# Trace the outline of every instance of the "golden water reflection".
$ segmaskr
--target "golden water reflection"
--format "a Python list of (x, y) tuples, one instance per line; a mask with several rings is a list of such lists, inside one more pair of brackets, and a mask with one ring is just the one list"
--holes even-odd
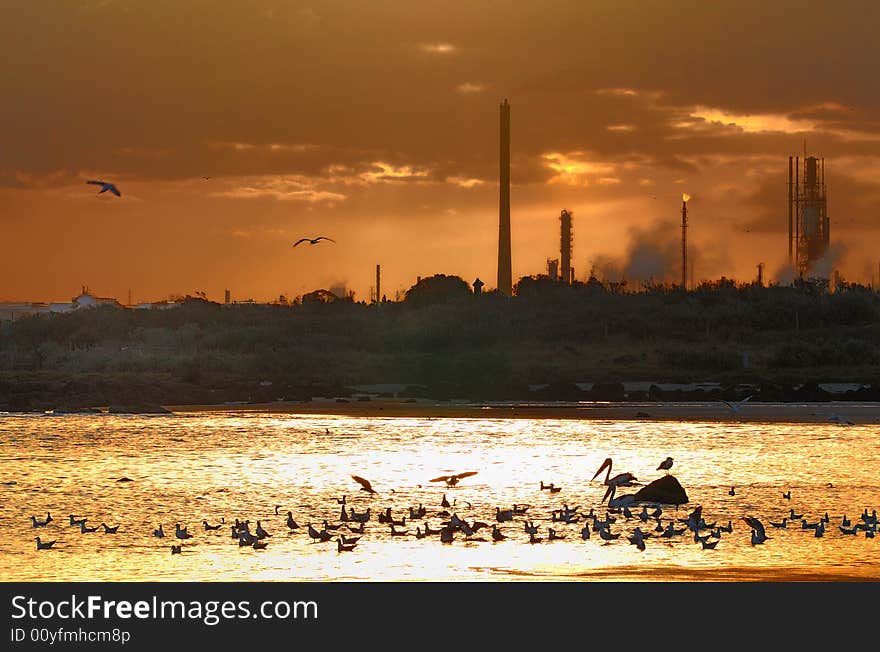
[[(843, 535), (838, 529), (843, 513), (852, 519), (879, 506), (877, 426), (840, 427), (834, 424), (710, 423), (533, 419), (383, 418), (219, 412), (162, 416), (0, 416), (0, 576), (4, 580), (378, 580), (784, 579), (788, 578), (877, 579), (880, 575), (877, 539)], [(624, 536), (636, 526), (652, 531), (654, 524), (619, 518), (611, 530), (625, 533), (615, 542), (580, 539), (581, 524), (550, 523), (550, 513), (564, 504), (604, 515), (601, 480), (589, 481), (603, 459), (614, 458), (612, 475), (629, 470), (646, 482), (662, 475), (655, 467), (669, 455), (675, 460), (672, 472), (689, 492), (691, 506), (667, 509), (664, 518), (685, 518), (690, 508), (701, 503), (706, 521), (733, 522), (733, 534), (724, 534), (716, 550), (705, 550), (689, 536), (648, 540), (644, 553), (627, 543)], [(390, 505), (397, 519), (407, 515), (407, 507), (425, 504), (432, 529), (440, 526), (439, 504), (444, 492), (461, 518), (494, 523), (495, 507), (529, 504), (528, 517), (540, 525), (545, 542), (530, 546), (520, 518), (500, 526), (509, 539), (493, 544), (487, 529), (478, 533), (489, 541), (441, 544), (437, 538), (392, 537), (374, 516)], [(374, 515), (354, 553), (337, 553), (335, 542), (313, 544), (305, 532), (305, 523), (338, 522), (341, 495), (359, 512), (371, 507)], [(768, 529), (771, 541), (752, 547), (743, 515), (779, 521), (793, 507), (813, 522), (827, 511), (832, 522), (823, 538), (797, 524), (785, 530)], [(228, 527), (205, 533), (201, 521), (215, 522), (257, 519), (273, 535), (266, 551), (239, 548)], [(69, 513), (120, 527), (118, 534), (82, 534), (67, 521)], [(186, 525), (194, 537), (182, 542), (185, 554), (170, 556), (175, 524)], [(453, 489), (428, 481), (435, 476), (477, 470)], [(351, 474), (369, 478), (379, 495), (360, 491)], [(55, 520), (44, 528), (31, 528), (30, 515), (43, 518), (48, 510)], [(36, 552), (34, 537), (58, 541), (52, 550)], [(289, 533), (283, 521), (289, 508), (302, 529)], [(548, 525), (565, 534), (565, 540), (546, 542)], [(556, 495), (539, 489), (542, 481), (563, 487)], [(159, 540), (150, 534), (162, 522), (168, 537)], [(411, 534), (424, 522), (406, 524)]]

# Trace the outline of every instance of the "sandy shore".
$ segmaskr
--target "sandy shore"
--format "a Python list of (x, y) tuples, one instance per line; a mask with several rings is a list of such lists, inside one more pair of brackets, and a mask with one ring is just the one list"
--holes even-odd
[(392, 400), (368, 401), (322, 399), (308, 402), (277, 402), (257, 404), (241, 404), (164, 406), (175, 412), (232, 411), (245, 411), (277, 413), (335, 415), (370, 417), (395, 417), (424, 418), (435, 417), (497, 419), (506, 418), (610, 420), (776, 422), (804, 422), (829, 423), (829, 415), (836, 414), (858, 425), (880, 424), (880, 403), (833, 402), (802, 404), (778, 403), (747, 403), (735, 414), (724, 403), (675, 403), (651, 402), (629, 403), (567, 403), (465, 404), (424, 400), (409, 402)]

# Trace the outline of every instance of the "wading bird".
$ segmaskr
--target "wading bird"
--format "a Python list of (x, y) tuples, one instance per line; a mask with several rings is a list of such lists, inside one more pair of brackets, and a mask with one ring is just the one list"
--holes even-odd
[(101, 189), (98, 194), (101, 194), (105, 192), (109, 191), (116, 196), (121, 197), (121, 193), (113, 183), (103, 181), (99, 180), (90, 180), (85, 183), (93, 185), (100, 185)]
[(436, 478), (430, 480), (430, 482), (434, 482), (445, 481), (448, 487), (452, 487), (457, 485), (460, 479), (472, 476), (478, 473), (475, 471), (471, 471), (452, 475), (448, 475), (440, 476)]
[(295, 247), (304, 242), (307, 242), (312, 245), (318, 244), (319, 241), (324, 240), (335, 243), (335, 240), (323, 236), (319, 236), (313, 239), (307, 238), (302, 238), (295, 243), (292, 247)]

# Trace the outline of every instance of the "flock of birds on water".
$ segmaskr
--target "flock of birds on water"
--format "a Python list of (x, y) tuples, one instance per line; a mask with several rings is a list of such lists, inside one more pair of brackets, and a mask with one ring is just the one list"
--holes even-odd
[[(102, 180), (88, 180), (85, 184), (102, 186), (97, 195), (109, 192), (118, 197), (122, 196), (121, 192), (114, 183)], [(305, 242), (314, 245), (318, 244), (322, 241), (328, 241), (333, 243), (337, 242), (331, 238), (324, 236), (318, 236), (314, 238), (302, 238), (292, 245), (294, 248)], [(208, 180), (214, 178), (209, 176), (204, 176), (203, 179)]]
[[(367, 532), (366, 525), (375, 518), (391, 538), (406, 537), (420, 539), (436, 537), (444, 544), (451, 544), (457, 539), (469, 542), (488, 542), (487, 537), (477, 534), (484, 530), (492, 542), (504, 541), (521, 531), (530, 545), (572, 538), (588, 540), (595, 536), (607, 543), (616, 542), (621, 536), (640, 551), (645, 551), (648, 538), (667, 540), (692, 535), (705, 551), (715, 549), (724, 534), (734, 533), (733, 523), (706, 522), (700, 505), (689, 512), (686, 518), (670, 516), (660, 503), (635, 503), (632, 495), (615, 498), (615, 489), (641, 484), (634, 474), (627, 472), (611, 476), (612, 458), (607, 458), (590, 481), (594, 481), (606, 470), (603, 486), (608, 487), (600, 505), (609, 502), (602, 517), (591, 507), (587, 513), (578, 506), (570, 507), (566, 503), (551, 512), (546, 536), (529, 511), (531, 506), (523, 503), (494, 508), (494, 516), (488, 522), (457, 514), (466, 506), (470, 511), (474, 507), (466, 500), (459, 509), (444, 493), (438, 508), (430, 511), (422, 504), (408, 506), (407, 511), (396, 517), (390, 505), (375, 514), (371, 505), (359, 513), (345, 495), (334, 500), (339, 513), (315, 526), (311, 520), (298, 523), (291, 511), (287, 511), (283, 526), (289, 535), (305, 530), (312, 543), (335, 542), (338, 553), (355, 551), (361, 539)], [(227, 524), (225, 517), (215, 524), (202, 520), (205, 534), (226, 529), (237, 547), (265, 550), (273, 534), (266, 530), (261, 517), (252, 530), (251, 520), (235, 520)], [(807, 530), (818, 539), (833, 527), (828, 512), (812, 521), (791, 507), (779, 521), (767, 520), (770, 528)], [(877, 511), (865, 508), (858, 518), (850, 519), (844, 514), (838, 527), (842, 535), (874, 537), (877, 530)], [(160, 522), (151, 536), (161, 539), (173, 537), (179, 542), (170, 546), (171, 554), (182, 554), (185, 540), (195, 539), (187, 527), (176, 522), (173, 532), (167, 532)], [(101, 532), (105, 535), (115, 535), (121, 525), (88, 526), (88, 518), (70, 514), (68, 528), (75, 528), (82, 534)], [(761, 545), (772, 539), (764, 522), (748, 514), (740, 519), (749, 526), (751, 546)], [(430, 482), (444, 482), (451, 490), (463, 479), (476, 475), (476, 470), (434, 477)], [(368, 479), (353, 474), (352, 478), (372, 499), (379, 494)], [(31, 515), (32, 528), (44, 528), (55, 521), (48, 512), (44, 520)], [(541, 480), (538, 490), (556, 494), (563, 488)], [(51, 549), (57, 540), (43, 541), (38, 535), (35, 539), (37, 551)], [(675, 460), (668, 457), (656, 467), (668, 474)], [(782, 493), (782, 501), (791, 501), (791, 490)], [(282, 505), (274, 505), (274, 516), (281, 516)], [(631, 523), (637, 524), (627, 534), (623, 526)], [(731, 496), (737, 495), (733, 485), (727, 493)], [(431, 518), (438, 519), (434, 527)]]

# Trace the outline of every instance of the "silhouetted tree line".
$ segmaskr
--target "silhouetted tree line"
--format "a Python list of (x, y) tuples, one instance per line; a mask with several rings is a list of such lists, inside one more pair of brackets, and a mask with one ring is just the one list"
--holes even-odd
[(318, 290), (286, 304), (222, 305), (192, 296), (172, 310), (134, 310), (105, 307), (58, 315), (38, 316), (0, 325), (0, 410), (11, 394), (28, 392), (28, 383), (56, 382), (48, 392), (88, 396), (114, 375), (152, 396), (156, 387), (199, 402), (214, 400), (267, 400), (299, 398), (319, 390), (340, 391), (354, 384), (401, 382), (427, 386), (432, 395), (487, 397), (528, 394), (528, 384), (626, 380), (764, 382), (798, 382), (805, 380), (877, 382), (880, 378), (880, 295), (865, 286), (841, 283), (831, 294), (821, 280), (804, 280), (789, 286), (738, 284), (724, 277), (687, 291), (659, 284), (643, 284), (637, 290), (591, 280), (568, 285), (535, 276), (520, 279), (511, 298), (492, 292), (475, 295), (460, 277), (439, 275), (423, 279), (407, 291), (403, 301), (366, 304)]

